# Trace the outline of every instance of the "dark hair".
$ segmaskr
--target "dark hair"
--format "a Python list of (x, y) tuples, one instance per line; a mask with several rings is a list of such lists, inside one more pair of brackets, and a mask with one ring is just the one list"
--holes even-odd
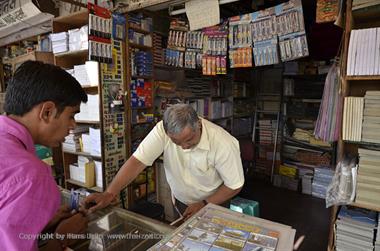
[(59, 114), (68, 106), (74, 106), (78, 105), (82, 102), (87, 102), (87, 95), (77, 80), (63, 69), (57, 66), (37, 61), (27, 61), (18, 67), (6, 90), (4, 109), (7, 114), (11, 114), (21, 116), (30, 111), (35, 106), (46, 101), (51, 101), (55, 103)]

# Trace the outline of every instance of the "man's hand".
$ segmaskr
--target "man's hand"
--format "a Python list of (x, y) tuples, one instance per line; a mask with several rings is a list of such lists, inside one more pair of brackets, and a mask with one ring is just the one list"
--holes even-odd
[(68, 235), (68, 233), (75, 234), (84, 234), (87, 228), (88, 219), (80, 213), (76, 213), (71, 217), (64, 220), (58, 225), (55, 231), (55, 238), (48, 241), (47, 245), (39, 250), (47, 250), (45, 251), (54, 250), (58, 251), (63, 250), (68, 246), (75, 244), (81, 238), (74, 239)]
[(84, 203), (86, 208), (88, 208), (88, 213), (91, 213), (98, 209), (100, 209), (104, 208), (110, 204), (115, 198), (116, 197), (112, 194), (108, 192), (104, 192), (102, 193), (95, 193), (91, 194), (85, 198)]
[(60, 234), (62, 236), (66, 236), (61, 242), (62, 243), (66, 246), (68, 246), (72, 245), (77, 242), (81, 238), (77, 239), (67, 238), (67, 233), (76, 234), (82, 234), (86, 232), (88, 221), (88, 219), (80, 213), (77, 213), (71, 217), (62, 221), (58, 226), (55, 231), (56, 234)]
[(204, 202), (202, 201), (200, 202), (195, 203), (188, 205), (188, 206), (183, 214), (183, 216), (185, 220), (189, 218), (205, 206)]
[(72, 216), (73, 216), (73, 213), (71, 211), (69, 206), (67, 205), (62, 205), (57, 212), (45, 227), (44, 231), (45, 230), (47, 230), (51, 228), (56, 225), (63, 220)]

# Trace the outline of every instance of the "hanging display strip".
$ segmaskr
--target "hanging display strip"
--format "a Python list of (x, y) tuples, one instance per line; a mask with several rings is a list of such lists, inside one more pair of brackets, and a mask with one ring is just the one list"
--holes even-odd
[(204, 42), (202, 60), (202, 73), (205, 75), (227, 74), (227, 68), (228, 30), (228, 22), (226, 21), (218, 25), (210, 27), (203, 29), (204, 38)]
[(112, 22), (111, 15), (110, 11), (106, 9), (90, 3), (89, 2), (88, 7), (90, 13), (89, 16), (89, 56), (90, 60), (97, 61), (103, 63), (112, 63), (112, 47), (111, 42), (112, 28)]
[(279, 36), (279, 40), (281, 59), (283, 62), (288, 61), (307, 56), (309, 55), (308, 47), (305, 30), (303, 16), (303, 12), (301, 0), (291, 0), (291, 1), (278, 5), (275, 7), (277, 23), (277, 32)]
[(202, 31), (190, 31), (187, 33), (186, 46), (185, 58), (184, 67), (187, 68), (193, 69), (200, 68), (202, 65), (202, 52), (204, 35)]
[(252, 30), (252, 40), (254, 44), (253, 49), (253, 54), (255, 66), (273, 65), (279, 63), (278, 46), (278, 25), (275, 10), (275, 6), (261, 11), (252, 13), (251, 18), (252, 18), (252, 22), (251, 26)]
[(165, 52), (165, 64), (170, 66), (179, 67), (183, 68), (184, 64), (184, 54), (186, 47), (186, 41), (188, 28), (188, 24), (184, 21), (175, 19), (170, 22), (168, 41), (168, 47)]
[[(90, 46), (89, 53), (91, 59), (100, 62), (100, 76), (101, 88), (102, 110), (103, 119), (102, 124), (102, 130), (104, 170), (105, 187), (109, 185), (127, 158), (126, 139), (126, 114), (124, 110), (125, 95), (124, 78), (123, 70), (124, 66), (123, 57), (124, 53), (122, 40), (125, 38), (125, 31), (126, 19), (119, 15), (113, 15), (111, 18), (111, 14), (108, 10), (98, 6), (89, 4), (90, 16), (89, 31)], [(123, 196), (128, 197), (125, 192)]]
[(188, 31), (188, 26), (185, 21), (175, 20), (171, 21), (168, 42), (168, 47), (165, 52), (165, 64), (176, 67), (196, 69), (202, 67), (202, 74), (207, 75), (226, 74), (227, 46), (229, 49), (229, 59), (231, 68), (236, 68), (258, 66), (271, 65), (279, 63), (280, 59), (284, 62), (308, 56), (309, 54), (304, 24), (302, 4), (301, 0), (290, 0), (289, 2), (283, 3), (276, 6), (252, 13), (232, 17), (228, 19), (229, 29), (227, 22), (197, 31)]
[(251, 21), (251, 14), (246, 14), (241, 16), (236, 16), (229, 18), (229, 54), (230, 66), (231, 68), (252, 67), (252, 44)]
[(108, 185), (127, 158), (126, 154), (125, 133), (126, 129), (125, 126), (126, 116), (124, 110), (125, 92), (123, 84), (123, 73), (122, 71), (123, 67), (122, 54), (123, 56), (122, 43), (119, 41), (113, 40), (112, 44), (113, 50), (113, 58), (114, 64), (111, 65), (107, 64), (101, 64), (103, 96), (102, 94), (104, 121), (103, 119), (104, 137), (104, 148), (105, 156), (107, 156), (105, 165), (106, 177), (106, 183)]
[(219, 25), (210, 27), (197, 31), (188, 31), (188, 25), (186, 22), (178, 20), (174, 20), (171, 22), (168, 41), (168, 47), (165, 51), (165, 64), (170, 66), (193, 69), (200, 69), (201, 67), (204, 75), (226, 74), (227, 66), (227, 55), (228, 43), (227, 39), (228, 35), (228, 22), (224, 22)]

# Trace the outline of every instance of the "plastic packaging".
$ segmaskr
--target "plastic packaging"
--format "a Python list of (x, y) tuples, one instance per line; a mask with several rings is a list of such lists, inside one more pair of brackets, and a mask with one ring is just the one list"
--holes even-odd
[(357, 164), (356, 158), (346, 156), (344, 159), (337, 164), (334, 176), (330, 184), (327, 189), (326, 198), (326, 206), (327, 208), (333, 205), (343, 205), (350, 204), (354, 200), (356, 188)]

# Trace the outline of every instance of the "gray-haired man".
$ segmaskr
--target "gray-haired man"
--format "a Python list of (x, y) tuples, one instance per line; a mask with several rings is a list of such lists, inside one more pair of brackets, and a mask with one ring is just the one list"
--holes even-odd
[(222, 128), (198, 116), (191, 106), (184, 104), (178, 104), (170, 107), (165, 111), (163, 120), (157, 124), (141, 143), (138, 148), (122, 167), (110, 185), (104, 193), (91, 195), (86, 199), (85, 203), (96, 202), (95, 206), (90, 209), (91, 211), (107, 206), (114, 199), (121, 189), (133, 181), (139, 173), (149, 166), (163, 153), (166, 178), (176, 199), (185, 205), (183, 215), (186, 219), (198, 211), (208, 203), (222, 204), (228, 201), (240, 191), (244, 183), (244, 177), (238, 141)]

